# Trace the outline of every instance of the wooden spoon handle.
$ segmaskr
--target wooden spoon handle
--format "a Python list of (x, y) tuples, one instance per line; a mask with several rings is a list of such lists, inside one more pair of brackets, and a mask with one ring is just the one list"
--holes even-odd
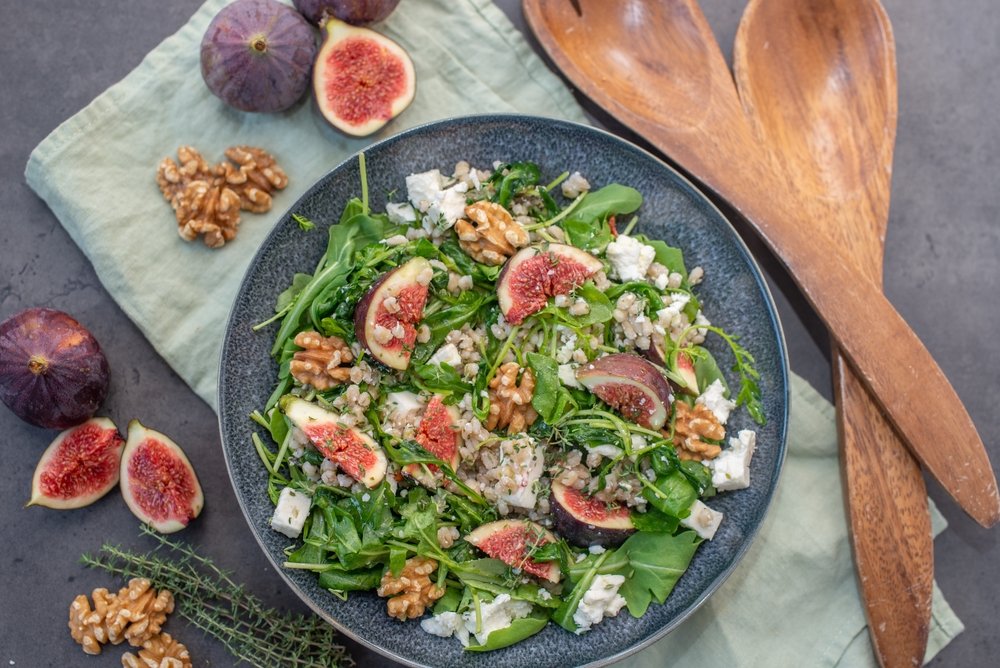
[(858, 378), (866, 385), (923, 466), (940, 481), (962, 508), (985, 528), (1000, 521), (1000, 499), (994, 474), (983, 444), (963, 404), (932, 356), (874, 283), (855, 270), (853, 261), (831, 245), (817, 240), (817, 232), (799, 223), (780, 198), (747, 197), (724, 186), (719, 194), (738, 205), (743, 202), (743, 213), (753, 222), (768, 245), (784, 263), (850, 362)]
[(898, 439), (891, 426), (835, 346), (832, 359), (845, 498), (851, 530), (850, 537), (876, 657), (883, 667), (922, 665), (928, 637), (933, 579), (933, 547), (925, 484), (919, 467)]

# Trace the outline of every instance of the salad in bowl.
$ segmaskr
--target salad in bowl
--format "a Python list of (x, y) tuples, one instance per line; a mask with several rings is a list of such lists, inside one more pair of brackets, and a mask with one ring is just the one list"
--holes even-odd
[[(257, 326), (276, 332), (270, 352), (278, 366), (270, 396), (253, 413), (252, 444), (266, 472), (266, 495), (273, 507), (268, 526), (285, 540), (284, 569), (310, 573), (328, 597), (377, 596), (385, 615), (478, 653), (514, 645), (553, 625), (582, 636), (620, 614), (639, 618), (666, 601), (696, 554), (728, 521), (715, 500), (750, 485), (751, 462), (766, 415), (755, 357), (741, 344), (740, 333), (713, 325), (713, 312), (699, 300), (700, 285), (712, 281), (712, 266), (687, 266), (683, 249), (639, 233), (643, 194), (628, 183), (602, 182), (600, 174), (566, 170), (547, 179), (531, 156), (483, 164), (463, 160), (405, 176), (392, 192), (371, 193), (362, 154), (357, 197), (345, 201), (313, 273), (297, 273), (276, 302), (273, 316)], [(725, 350), (733, 368), (724, 372), (709, 348)], [(292, 213), (305, 236), (320, 222)]]

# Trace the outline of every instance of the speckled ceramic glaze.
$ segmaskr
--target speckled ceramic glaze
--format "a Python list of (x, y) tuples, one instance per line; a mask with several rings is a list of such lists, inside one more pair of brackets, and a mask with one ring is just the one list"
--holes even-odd
[[(676, 627), (719, 587), (746, 551), (767, 511), (784, 457), (787, 416), (787, 359), (776, 311), (757, 265), (727, 220), (688, 181), (648, 153), (612, 135), (581, 125), (534, 117), (496, 115), (453, 119), (415, 128), (366, 149), (369, 190), (374, 209), (380, 209), (388, 193), (405, 191), (404, 176), (434, 168), (448, 171), (463, 158), (476, 166), (490, 166), (495, 161), (529, 160), (541, 164), (544, 183), (565, 170), (579, 170), (595, 188), (614, 181), (633, 186), (644, 195), (638, 230), (683, 249), (688, 267), (703, 266), (706, 278), (696, 291), (711, 322), (737, 334), (758, 361), (767, 425), (757, 428), (743, 410), (736, 411), (728, 426), (731, 434), (742, 428), (758, 429), (758, 448), (751, 467), (752, 485), (748, 489), (717, 495), (710, 504), (726, 516), (714, 540), (703, 544), (664, 605), (653, 604), (640, 620), (623, 612), (580, 637), (551, 624), (535, 636), (512, 647), (485, 654), (465, 653), (457, 641), (428, 635), (415, 623), (400, 623), (386, 616), (385, 601), (372, 593), (354, 594), (344, 602), (319, 587), (313, 573), (282, 570), (283, 551), (292, 541), (268, 528), (273, 509), (265, 491), (266, 473), (250, 441), (256, 427), (247, 416), (264, 405), (272, 389), (277, 369), (269, 355), (276, 324), (254, 334), (250, 326), (271, 316), (277, 295), (288, 286), (295, 272), (311, 272), (324, 251), (327, 227), (338, 219), (346, 200), (361, 193), (357, 158), (337, 166), (304, 195), (277, 224), (256, 255), (237, 295), (227, 330), (220, 371), (219, 400), (222, 441), (234, 489), (248, 521), (265, 553), (292, 588), (317, 612), (348, 635), (394, 659), (415, 666), (492, 666), (540, 668), (575, 665), (604, 665), (649, 644)], [(708, 346), (725, 370), (732, 367), (732, 356), (718, 337), (710, 337)], [(290, 218), (293, 211), (316, 221), (318, 230), (304, 234)], [(739, 386), (730, 372), (730, 386)]]

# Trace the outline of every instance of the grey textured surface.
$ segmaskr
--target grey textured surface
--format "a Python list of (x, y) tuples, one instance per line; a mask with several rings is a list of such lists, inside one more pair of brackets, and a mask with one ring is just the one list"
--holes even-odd
[[(0, 45), (0, 217), (0, 319), (28, 306), (43, 305), (70, 311), (91, 329), (105, 348), (114, 370), (108, 413), (121, 425), (134, 416), (184, 442), (206, 489), (206, 512), (186, 534), (270, 603), (305, 609), (268, 565), (241, 517), (224, 468), (214, 414), (163, 363), (99, 285), (89, 264), (49, 212), (24, 184), (22, 172), (30, 150), (50, 131), (131, 70), (151, 48), (182, 25), (199, 4), (198, 0), (80, 3), (1, 0), (0, 15), (12, 29)], [(997, 156), (1000, 152), (1000, 72), (1000, 11), (993, 0), (942, 3), (931, 0), (884, 0), (896, 33), (900, 86), (900, 117), (885, 271), (886, 294), (929, 347), (958, 391), (990, 450), (995, 470), (1000, 462), (1000, 360), (1000, 300), (996, 297), (1000, 286), (1000, 197), (997, 193)], [(0, 408), (6, 473), (0, 478), (0, 562), (4, 585), (0, 610), (0, 664), (22, 666), (118, 666), (120, 651), (85, 659), (66, 633), (66, 608), (75, 594), (108, 584), (108, 578), (78, 566), (77, 556), (106, 540), (141, 547), (134, 519), (114, 494), (87, 509), (63, 514), (36, 508), (23, 511), (33, 466), (53, 433), (28, 426)], [(934, 666), (994, 666), (1000, 649), (996, 612), (1000, 607), (1000, 538), (963, 515), (933, 483), (929, 490), (952, 525), (936, 542), (937, 580), (968, 629), (933, 662)], [(792, 368), (830, 396), (826, 333), (775, 261), (757, 251), (772, 280), (788, 340)], [(702, 4), (725, 49), (730, 45), (744, 3), (740, 0), (713, 0)], [(228, 666), (233, 663), (223, 648), (174, 620), (169, 627), (181, 633), (201, 665)], [(521, 27), (518, 0), (498, 0)], [(388, 665), (356, 649), (360, 665)], [(928, 419), (933, 419), (933, 388), (927, 388)]]
[[(401, 187), (406, 175), (465, 159), (475, 166), (530, 156), (541, 164), (543, 183), (569, 168), (591, 176), (592, 183), (617, 182), (629, 184), (643, 193), (644, 201), (638, 212), (642, 232), (684, 249), (687, 266), (705, 266), (711, 278), (698, 288), (698, 297), (712, 323), (743, 336), (766, 383), (761, 397), (768, 424), (760, 428), (741, 410), (726, 424), (731, 434), (742, 428), (756, 428), (760, 442), (782, 446), (759, 448), (752, 461), (752, 487), (714, 498), (712, 506), (727, 516), (714, 539), (700, 548), (664, 606), (654, 606), (639, 620), (623, 614), (596, 627), (583, 642), (552, 624), (529, 640), (490, 654), (466, 654), (458, 644), (428, 635), (414, 624), (402, 626), (382, 614), (385, 601), (370, 593), (340, 601), (318, 586), (315, 575), (301, 570), (282, 573), (319, 612), (359, 637), (415, 665), (484, 667), (499, 662), (508, 667), (554, 668), (562, 665), (598, 664), (648, 642), (678, 625), (724, 581), (750, 545), (770, 501), (784, 457), (784, 437), (787, 426), (787, 393), (786, 360), (775, 315), (762, 278), (734, 230), (691, 185), (647, 154), (609, 134), (580, 125), (543, 119), (497, 116), (447, 121), (397, 135), (365, 150), (373, 208), (382, 208), (379, 195)], [(315, 267), (324, 249), (309, 235), (302, 235), (289, 216), (266, 238), (238, 294), (224, 343), (219, 401), (224, 450), (241, 502), (255, 534), (277, 567), (284, 559), (289, 541), (267, 526), (274, 509), (264, 486), (265, 467), (252, 455), (251, 434), (254, 430), (267, 440), (267, 433), (245, 417), (265, 403), (273, 390), (277, 367), (269, 353), (277, 326), (255, 333), (250, 327), (272, 315), (274, 302), (297, 270)], [(360, 177), (356, 161), (347, 161), (322, 180), (290, 209), (318, 222), (339, 220), (345, 201), (357, 192)], [(732, 367), (732, 356), (716, 338), (706, 344), (724, 369)], [(544, 157), (533, 154), (544, 144)], [(731, 388), (739, 379), (729, 373)], [(670, 212), (660, 219), (652, 212)]]

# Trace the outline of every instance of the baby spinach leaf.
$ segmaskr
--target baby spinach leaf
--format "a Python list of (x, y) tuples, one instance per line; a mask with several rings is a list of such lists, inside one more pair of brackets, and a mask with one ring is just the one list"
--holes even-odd
[(587, 314), (575, 317), (577, 325), (583, 327), (606, 322), (613, 318), (613, 308), (608, 296), (602, 293), (592, 282), (588, 282), (576, 290), (576, 294), (587, 302), (590, 308)]
[(364, 591), (374, 589), (380, 586), (383, 570), (380, 566), (374, 568), (352, 571), (336, 568), (320, 572), (318, 577), (319, 585), (323, 588), (339, 592), (352, 591)]
[(548, 622), (548, 615), (540, 612), (535, 612), (527, 617), (514, 619), (508, 627), (495, 630), (488, 635), (485, 643), (481, 645), (468, 645), (465, 651), (476, 652), (490, 651), (510, 646), (527, 638), (541, 631)]
[(677, 581), (687, 568), (701, 540), (693, 531), (685, 531), (675, 536), (663, 533), (639, 532), (630, 537), (619, 549), (627, 554), (632, 573), (625, 581), (619, 591), (626, 601), (630, 613), (635, 617), (642, 617), (652, 600), (662, 604), (674, 587)]
[(650, 508), (643, 512), (632, 511), (631, 516), (632, 524), (637, 530), (642, 532), (673, 533), (677, 528), (679, 524), (678, 518), (665, 514), (654, 508)]
[(659, 476), (653, 484), (656, 490), (654, 491), (648, 487), (644, 488), (643, 495), (652, 506), (669, 515), (679, 518), (687, 516), (690, 506), (697, 497), (697, 491), (685, 475), (679, 470), (673, 470), (667, 474)]
[(515, 194), (526, 188), (537, 184), (540, 177), (540, 170), (536, 164), (529, 162), (517, 162), (502, 166), (495, 171), (489, 181), (495, 184), (497, 190), (493, 200), (506, 208)]
[(711, 352), (700, 346), (694, 346), (692, 352), (692, 356), (694, 360), (694, 368), (699, 388), (706, 388), (715, 381), (719, 379), (725, 389), (725, 394), (728, 398), (729, 394), (728, 385), (725, 378)]
[(295, 273), (291, 284), (286, 290), (279, 294), (275, 306), (275, 311), (279, 312), (290, 306), (295, 299), (309, 283), (313, 279), (312, 275), (301, 273)]
[(547, 423), (551, 424), (559, 419), (573, 402), (572, 398), (560, 381), (558, 375), (558, 363), (550, 357), (536, 353), (527, 353), (527, 359), (535, 378), (535, 388), (532, 398), (532, 406), (542, 419)]
[(685, 281), (688, 275), (685, 265), (682, 252), (680, 249), (670, 246), (663, 241), (658, 239), (649, 239), (643, 235), (637, 235), (637, 239), (641, 240), (645, 244), (653, 247), (656, 252), (655, 257), (656, 262), (666, 267), (669, 271), (679, 273)]
[(572, 244), (580, 248), (587, 250), (603, 249), (613, 240), (609, 225), (605, 221), (583, 220), (573, 218), (563, 221), (562, 226), (567, 237)]
[(420, 364), (413, 367), (413, 371), (419, 380), (413, 380), (423, 389), (432, 393), (442, 395), (446, 398), (453, 397), (457, 399), (472, 391), (472, 385), (464, 380), (455, 368), (448, 364)]
[(445, 594), (436, 602), (432, 610), (433, 614), (436, 615), (446, 612), (457, 612), (462, 598), (462, 590), (456, 587), (452, 586), (446, 588)]

